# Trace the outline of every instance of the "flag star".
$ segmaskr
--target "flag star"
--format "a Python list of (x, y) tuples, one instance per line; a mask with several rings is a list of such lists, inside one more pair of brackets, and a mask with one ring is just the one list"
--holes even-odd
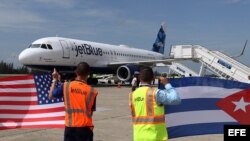
[(234, 108), (234, 112), (238, 110), (242, 110), (242, 111), (246, 112), (246, 106), (249, 105), (250, 105), (250, 102), (246, 102), (244, 101), (244, 97), (240, 97), (242, 98), (238, 101), (232, 101), (232, 103), (236, 105), (235, 110)]

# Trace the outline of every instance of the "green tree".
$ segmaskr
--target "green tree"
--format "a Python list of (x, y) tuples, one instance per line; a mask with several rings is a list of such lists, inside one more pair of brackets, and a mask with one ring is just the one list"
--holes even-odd
[(27, 67), (23, 66), (22, 67), (14, 68), (14, 67), (13, 63), (7, 63), (3, 61), (1, 61), (0, 64), (0, 74), (26, 74), (30, 73)]

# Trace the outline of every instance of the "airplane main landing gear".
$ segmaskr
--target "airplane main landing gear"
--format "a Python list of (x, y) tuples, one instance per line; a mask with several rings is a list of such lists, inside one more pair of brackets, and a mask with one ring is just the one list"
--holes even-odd
[(87, 84), (92, 85), (97, 85), (98, 81), (98, 79), (96, 78), (89, 77), (87, 80)]

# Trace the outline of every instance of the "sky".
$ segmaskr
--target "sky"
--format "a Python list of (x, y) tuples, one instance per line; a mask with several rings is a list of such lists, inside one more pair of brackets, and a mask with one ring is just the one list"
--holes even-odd
[[(18, 54), (35, 40), (43, 37), (58, 36), (85, 40), (105, 43), (118, 45), (122, 44), (138, 48), (147, 49), (151, 49), (157, 33), (162, 22), (167, 22), (167, 27), (165, 53), (168, 57), (171, 45), (184, 44), (194, 44), (201, 45), (211, 50), (218, 50), (232, 56), (240, 54), (246, 40), (250, 38), (250, 0), (1, 0), (0, 7), (0, 60), (13, 63), (16, 67), (21, 65), (18, 61)], [(248, 45), (243, 56), (237, 59), (241, 62), (250, 67), (250, 45)]]

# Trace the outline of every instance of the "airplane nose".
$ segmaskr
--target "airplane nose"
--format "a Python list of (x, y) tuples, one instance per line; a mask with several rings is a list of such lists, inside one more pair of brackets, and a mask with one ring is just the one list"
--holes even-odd
[(20, 62), (25, 65), (26, 64), (28, 63), (30, 59), (28, 54), (26, 53), (29, 53), (25, 50), (23, 51), (19, 54), (19, 59), (18, 57), (19, 61)]

